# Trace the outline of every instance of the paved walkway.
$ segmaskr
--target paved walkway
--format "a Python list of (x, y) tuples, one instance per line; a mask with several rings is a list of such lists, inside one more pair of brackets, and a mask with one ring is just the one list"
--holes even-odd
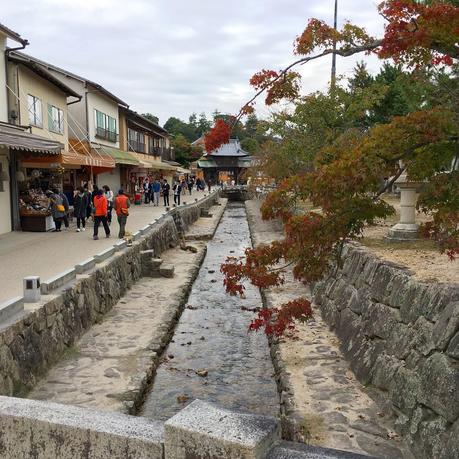
[[(13, 232), (0, 236), (0, 303), (8, 300), (13, 297), (22, 296), (22, 283), (24, 277), (32, 275), (40, 276), (41, 280), (45, 281), (61, 272), (71, 268), (77, 263), (86, 259), (113, 245), (116, 241), (119, 227), (115, 217), (111, 227), (112, 237), (106, 239), (102, 225), (99, 229), (99, 240), (95, 241), (92, 238), (93, 223), (90, 221), (85, 232), (76, 233), (76, 219), (71, 225), (69, 230), (58, 233)], [(126, 229), (132, 233), (143, 227), (165, 212), (164, 206), (157, 207), (143, 204), (139, 206), (132, 206)], [(204, 192), (193, 191), (193, 196), (182, 195), (182, 201), (191, 202), (204, 196)], [(173, 200), (171, 195), (171, 206)]]

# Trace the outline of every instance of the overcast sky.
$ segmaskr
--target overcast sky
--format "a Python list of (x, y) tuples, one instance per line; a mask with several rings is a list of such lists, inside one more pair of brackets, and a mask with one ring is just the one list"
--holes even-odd
[[(156, 0), (0, 0), (2, 6), (0, 21), (30, 41), (27, 53), (97, 82), (127, 102), (134, 111), (155, 113), (163, 125), (170, 115), (186, 119), (191, 112), (210, 114), (215, 108), (225, 113), (235, 113), (252, 94), (248, 81), (252, 74), (263, 68), (280, 69), (293, 59), (292, 44), (311, 16), (332, 22), (333, 0)], [(377, 0), (339, 0), (339, 22), (346, 20), (365, 26), (370, 33), (381, 34), (382, 22), (376, 11)], [(329, 78), (331, 57), (302, 66), (304, 92), (325, 89)], [(338, 59), (338, 74), (348, 75), (357, 59)], [(369, 61), (369, 69), (376, 71), (380, 63), (375, 58), (362, 57)], [(261, 115), (267, 114), (260, 101), (257, 106)]]

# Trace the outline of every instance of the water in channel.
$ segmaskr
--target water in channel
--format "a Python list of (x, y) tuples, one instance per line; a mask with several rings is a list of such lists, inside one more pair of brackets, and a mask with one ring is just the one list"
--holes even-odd
[(279, 404), (267, 339), (262, 333), (248, 332), (248, 325), (255, 313), (244, 310), (260, 306), (262, 300), (257, 289), (248, 285), (244, 299), (228, 295), (224, 289), (220, 267), (228, 255), (235, 256), (243, 255), (244, 249), (250, 245), (250, 236), (244, 204), (240, 203), (229, 203), (214, 237), (208, 244), (206, 256), (172, 340), (164, 354), (167, 358), (159, 367), (150, 393), (147, 398), (141, 415), (164, 421), (179, 411), (188, 403), (197, 398), (215, 403), (222, 407), (273, 416), (278, 416)]

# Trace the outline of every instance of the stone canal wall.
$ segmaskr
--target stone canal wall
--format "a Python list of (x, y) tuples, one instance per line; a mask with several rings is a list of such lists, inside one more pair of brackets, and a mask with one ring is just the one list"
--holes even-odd
[(321, 309), (323, 317), (341, 340), (341, 347), (358, 379), (364, 384), (372, 387), (389, 402), (398, 417), (397, 428), (406, 439), (415, 456), (421, 458), (459, 458), (459, 285), (420, 283), (404, 268), (379, 259), (369, 254), (360, 246), (350, 245), (345, 249), (343, 266), (314, 288), (314, 301)]
[(139, 238), (133, 242), (132, 246), (123, 248), (82, 275), (78, 276), (58, 289), (42, 297), (41, 301), (27, 306), (26, 310), (9, 325), (2, 328), (0, 332), (0, 395), (25, 395), (36, 383), (62, 356), (67, 351), (71, 352), (72, 344), (93, 324), (99, 321), (141, 276), (141, 252), (152, 248), (157, 256), (165, 250), (178, 244), (186, 227), (199, 218), (202, 209), (209, 209), (214, 203), (217, 197), (215, 193), (198, 202), (175, 209), (159, 219)]

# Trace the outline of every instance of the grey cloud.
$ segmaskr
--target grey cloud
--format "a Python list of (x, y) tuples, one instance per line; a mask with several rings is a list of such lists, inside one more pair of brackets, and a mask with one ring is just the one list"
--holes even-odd
[[(141, 112), (150, 111), (158, 115), (163, 123), (170, 116), (187, 117), (192, 111), (209, 113), (216, 108), (224, 112), (235, 112), (252, 93), (248, 80), (253, 73), (263, 68), (279, 69), (293, 59), (292, 46), (294, 39), (303, 30), (309, 17), (317, 16), (330, 21), (334, 0), (301, 1), (295, 0), (235, 0), (231, 3), (212, 0), (97, 0), (23, 0), (2, 5), (2, 22), (30, 40), (28, 53), (96, 81), (128, 102), (134, 110)], [(366, 0), (340, 0), (341, 21), (346, 18), (363, 24), (373, 33), (381, 33), (382, 22), (373, 3)], [(324, 89), (329, 78), (329, 58), (301, 68), (305, 91)], [(361, 56), (355, 59), (338, 60), (338, 72), (348, 73), (356, 61), (365, 57)], [(370, 66), (375, 69), (379, 64), (373, 59)]]

